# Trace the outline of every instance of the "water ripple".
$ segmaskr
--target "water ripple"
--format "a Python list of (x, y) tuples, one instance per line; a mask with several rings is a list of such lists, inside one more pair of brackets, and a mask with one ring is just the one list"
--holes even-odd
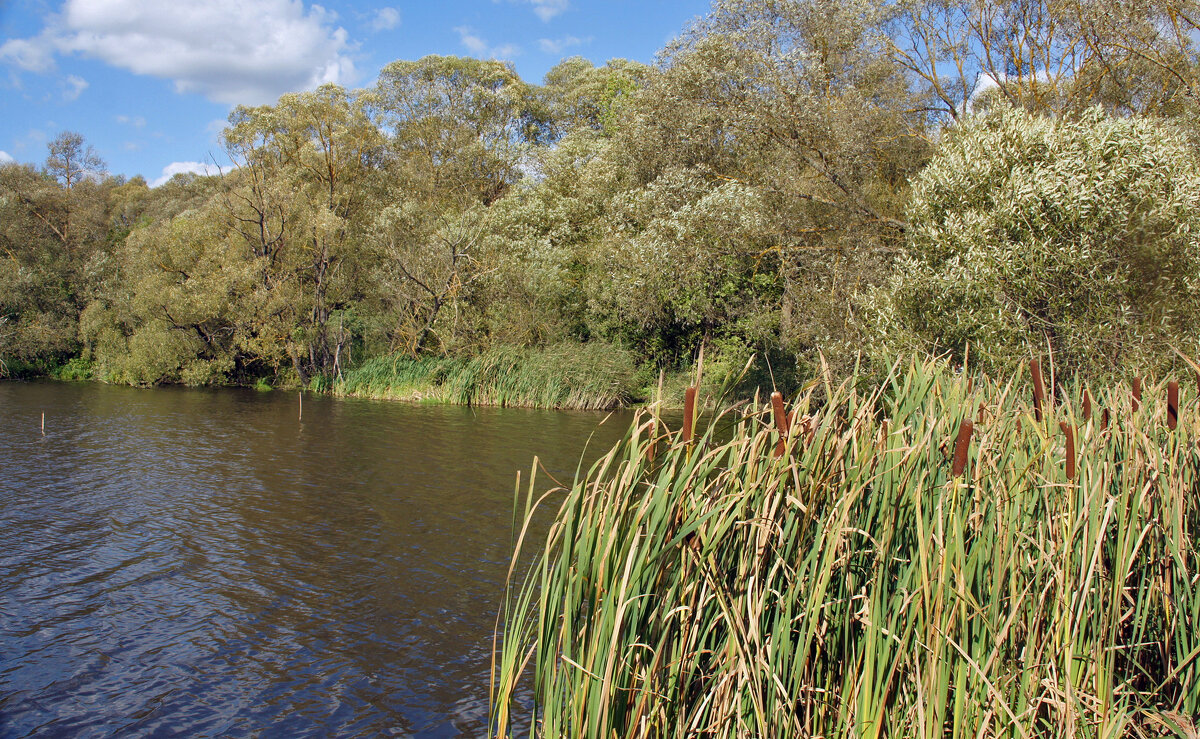
[[(535, 453), (559, 479), (569, 479), (599, 415), (422, 407), (306, 398), (303, 424), (296, 419), (295, 395), (236, 391), (136, 390), (96, 386), (0, 383), (0, 736), (476, 736), (486, 732), (488, 663), (493, 625), (511, 542), (512, 492), (517, 470), (526, 474)], [(622, 427), (616, 422), (601, 428), (601, 444)]]

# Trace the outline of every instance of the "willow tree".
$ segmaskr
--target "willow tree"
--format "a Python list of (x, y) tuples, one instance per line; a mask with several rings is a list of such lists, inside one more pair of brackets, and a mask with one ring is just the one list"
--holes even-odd
[(1115, 113), (1178, 116), (1194, 112), (1200, 100), (1200, 67), (1196, 41), (1200, 28), (1200, 4), (1193, 0), (1031, 0), (996, 2), (986, 0), (904, 0), (894, 3), (886, 40), (892, 55), (926, 97), (926, 110), (939, 121), (961, 117), (989, 97), (1036, 112), (1076, 112), (1097, 104)]
[[(881, 36), (888, 16), (882, 2), (719, 0), (708, 15), (662, 52), (659, 62), (616, 139), (621, 163), (636, 181), (649, 187), (660, 178), (692, 177), (706, 186), (692, 189), (696, 197), (670, 207), (693, 212), (699, 204), (735, 193), (755, 204), (753, 210), (770, 231), (742, 244), (737, 260), (744, 267), (738, 288), (725, 298), (734, 321), (708, 329), (684, 319), (669, 330), (691, 344), (706, 335), (716, 339), (722, 334), (761, 351), (781, 346), (812, 357), (818, 348), (845, 355), (857, 345), (850, 314), (856, 288), (881, 279), (904, 231), (902, 212), (909, 180), (925, 161), (924, 121), (903, 71), (895, 65)], [(613, 241), (637, 236), (614, 226)], [(701, 259), (721, 260), (730, 255), (714, 252)]]
[(898, 329), (910, 331), (935, 353), (947, 352), (995, 368), (1050, 348), (1059, 366), (1095, 375), (1118, 374), (1161, 367), (1176, 361), (1173, 348), (1196, 353), (1200, 316), (1200, 165), (1178, 133), (1160, 122), (1142, 118), (1114, 118), (1095, 108), (1078, 116), (1055, 118), (1031, 115), (1019, 109), (1001, 108), (948, 129), (938, 153), (917, 180), (907, 216), (911, 224), (905, 257), (899, 264), (890, 311), (897, 323), (885, 326), (894, 338)]
[(273, 341), (283, 349), (302, 384), (313, 376), (336, 373), (349, 340), (341, 312), (350, 307), (356, 296), (360, 250), (368, 210), (375, 207), (374, 184), (382, 154), (382, 139), (359, 101), (337, 85), (324, 85), (314, 92), (286, 94), (274, 106), (238, 107), (231, 115), (224, 142), (236, 168), (228, 177), (224, 201), (230, 229), (238, 235), (248, 255), (261, 261), (260, 301), (280, 328)]
[[(377, 86), (364, 96), (377, 125), (389, 135), (383, 168), (388, 184), (387, 205), (373, 223), (372, 237), (381, 311), (389, 318), (388, 337), (391, 349), (419, 353), (428, 349), (452, 350), (465, 332), (462, 313), (471, 309), (473, 285), (491, 268), (480, 260), (481, 213), (523, 176), (523, 165), (532, 145), (548, 133), (542, 102), (507, 63), (456, 57), (430, 56), (418, 60), (394, 62), (382, 69)], [(448, 331), (441, 328), (447, 315), (454, 318)]]
[(66, 360), (80, 349), (77, 332), (79, 315), (110, 274), (111, 234), (110, 199), (121, 183), (103, 176), (104, 164), (78, 134), (65, 133), (49, 143), (45, 167), (40, 171), (30, 166), (7, 164), (0, 166), (0, 325), (0, 374), (28, 363), (46, 368)]

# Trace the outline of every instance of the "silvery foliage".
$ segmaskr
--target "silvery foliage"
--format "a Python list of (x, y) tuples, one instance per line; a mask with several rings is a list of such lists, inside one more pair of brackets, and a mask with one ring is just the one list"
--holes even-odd
[(901, 328), (933, 350), (971, 356), (991, 365), (1051, 347), (1060, 365), (1100, 373), (1129, 371), (1131, 364), (1147, 369), (1173, 360), (1170, 346), (1193, 352), (1200, 307), (1200, 168), (1182, 137), (1162, 122), (1141, 118), (1114, 118), (1094, 108), (1076, 117), (1040, 117), (1008, 107), (968, 117), (946, 132), (939, 152), (916, 180), (906, 218), (911, 225), (890, 300), (877, 301), (884, 327)]

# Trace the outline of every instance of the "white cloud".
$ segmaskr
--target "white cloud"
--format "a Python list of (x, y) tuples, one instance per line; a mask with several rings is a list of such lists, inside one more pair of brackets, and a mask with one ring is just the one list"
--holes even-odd
[(569, 7), (569, 0), (525, 0), (528, 4), (532, 5), (535, 13), (543, 22), (547, 22), (556, 16), (564, 12)]
[(68, 75), (65, 80), (65, 88), (62, 95), (64, 101), (70, 102), (76, 100), (89, 85), (86, 80), (75, 75)]
[[(1002, 73), (995, 76), (986, 72), (982, 72), (978, 74), (973, 88), (962, 106), (968, 113), (974, 111), (974, 106), (982, 96), (992, 89), (996, 89), (1013, 79), (1027, 83), (1030, 81), (1028, 77), (1011, 77)], [(1053, 78), (1047, 70), (1041, 70), (1034, 73), (1031, 80), (1038, 83), (1050, 83)]]
[(0, 45), (0, 60), (16, 66), (22, 70), (41, 73), (53, 69), (55, 65), (52, 45), (41, 37), (31, 39), (11, 39)]
[(164, 167), (161, 176), (157, 178), (150, 183), (150, 187), (157, 187), (164, 184), (177, 174), (190, 173), (201, 175), (215, 175), (219, 173), (219, 169), (213, 165), (201, 162), (189, 161), (183, 162), (174, 162)]
[(460, 26), (453, 29), (459, 34), (462, 45), (475, 57), (508, 60), (522, 54), (521, 46), (514, 44), (504, 44), (497, 46), (492, 46), (475, 32), (470, 26)]
[(146, 123), (145, 117), (140, 116), (116, 115), (115, 120), (120, 124), (132, 126), (136, 128), (143, 128)]
[(474, 54), (481, 55), (485, 54), (488, 48), (486, 41), (476, 35), (471, 28), (464, 26), (460, 26), (453, 29), (460, 35), (460, 40), (463, 46), (469, 51)]
[(16, 159), (6, 152), (0, 149), (0, 165), (14, 163)]
[(396, 8), (390, 7), (383, 7), (376, 12), (372, 23), (372, 28), (376, 31), (391, 30), (396, 28), (400, 25), (401, 19), (400, 13)]
[(0, 47), (0, 58), (28, 71), (43, 71), (53, 67), (53, 53), (72, 53), (94, 58), (137, 74), (170, 79), (178, 92), (197, 92), (214, 101), (233, 104), (273, 102), (283, 92), (312, 88), (325, 82), (350, 83), (357, 76), (349, 54), (355, 50), (343, 28), (334, 26), (337, 15), (315, 4), (306, 8), (303, 0), (207, 0), (203, 2), (165, 2), (161, 0), (67, 0), (61, 12), (51, 18), (45, 30), (36, 38), (11, 40)]
[(540, 48), (544, 53), (557, 55), (569, 48), (591, 42), (591, 38), (583, 39), (572, 36), (567, 36), (559, 39), (540, 39), (538, 42)]
[(492, 48), (490, 54), (491, 58), (499, 60), (510, 60), (518, 56), (522, 53), (521, 47), (516, 44), (509, 43), (498, 46)]

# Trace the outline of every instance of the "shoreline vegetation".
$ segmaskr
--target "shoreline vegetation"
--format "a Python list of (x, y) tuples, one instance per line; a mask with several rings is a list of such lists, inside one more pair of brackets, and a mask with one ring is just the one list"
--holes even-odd
[(1200, 403), (1192, 370), (1183, 383), (1143, 382), (1085, 386), (1044, 376), (1040, 367), (1007, 379), (957, 371), (945, 361), (896, 364), (879, 379), (821, 377), (786, 404), (754, 402), (729, 410), (695, 440), (649, 412), (639, 412), (625, 438), (568, 486), (542, 493), (534, 473), (516, 492), (515, 552), (493, 653), (492, 736), (511, 737), (516, 726), (536, 725), (535, 736), (1114, 737), (1196, 736), (1200, 728)]
[(1141, 3), (981, 3), (964, 0), (755, 2), (716, 0), (649, 63), (564, 58), (539, 81), (525, 81), (504, 61), (437, 55), (388, 63), (370, 85), (356, 90), (333, 84), (285, 94), (271, 104), (234, 107), (220, 136), (227, 165), (214, 176), (183, 174), (153, 188), (141, 177), (113, 176), (83, 134), (65, 130), (48, 143), (44, 163), (0, 163), (0, 377), (32, 373), (133, 385), (270, 386), (430, 402), (604, 408), (649, 402), (663, 373), (665, 403), (678, 406), (687, 371), (703, 348), (716, 376), (734, 377), (753, 356), (759, 358), (734, 397), (772, 389), (790, 392), (823, 370), (881, 378), (895, 356), (944, 356), (1002, 376), (1031, 353), (1052, 353), (1061, 372), (1101, 383), (1132, 368), (1160, 376), (1183, 369), (1172, 349), (1200, 356), (1200, 0)]

